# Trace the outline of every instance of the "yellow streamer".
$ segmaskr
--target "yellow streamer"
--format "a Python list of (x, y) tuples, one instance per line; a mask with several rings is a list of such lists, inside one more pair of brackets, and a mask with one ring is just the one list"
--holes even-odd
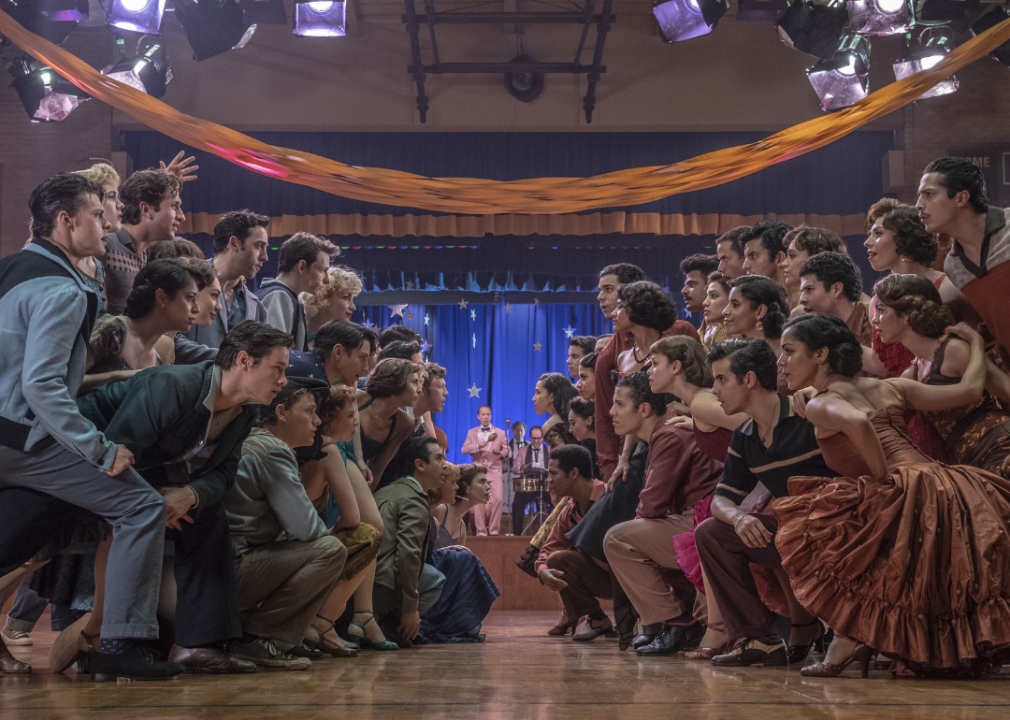
[(934, 85), (1010, 40), (1010, 20), (1004, 21), (952, 51), (938, 65), (881, 89), (847, 109), (796, 125), (759, 142), (712, 152), (673, 165), (633, 168), (587, 178), (541, 178), (507, 182), (469, 178), (430, 178), (393, 170), (352, 166), (309, 153), (272, 146), (222, 126), (189, 116), (146, 94), (103, 75), (72, 54), (34, 34), (0, 10), (0, 31), (18, 46), (97, 99), (123, 111), (148, 126), (176, 140), (262, 174), (348, 198), (377, 203), (453, 213), (482, 214), (564, 214), (609, 207), (635, 205), (727, 183), (824, 146), (913, 101)]

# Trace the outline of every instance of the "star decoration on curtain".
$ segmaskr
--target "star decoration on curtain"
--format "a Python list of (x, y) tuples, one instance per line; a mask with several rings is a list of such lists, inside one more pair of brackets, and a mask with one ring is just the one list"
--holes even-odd
[(470, 398), (479, 397), (482, 389), (477, 387), (475, 382), (472, 387), (468, 389), (469, 395)]
[(534, 344), (534, 348), (535, 352), (541, 352), (542, 348), (542, 344), (538, 342)]
[(427, 354), (429, 351), (431, 347), (426, 340), (424, 341), (423, 341), (420, 347), (422, 354)]
[(414, 282), (411, 280), (407, 280), (405, 283), (405, 288), (408, 289), (414, 289)]
[(387, 306), (391, 311), (390, 319), (397, 316), (404, 317), (404, 310), (409, 306), (405, 305), (391, 305)]
[(476, 334), (473, 334), (472, 343), (473, 343), (473, 347), (475, 350), (476, 346)]
[(534, 300), (534, 304), (535, 306), (539, 306), (540, 302), (538, 298), (535, 297)]
[(406, 319), (411, 320), (413, 320), (415, 316), (415, 314), (411, 312), (408, 312), (406, 315)]
[(505, 311), (506, 313), (510, 313), (512, 312), (512, 308), (511, 304), (506, 303), (505, 307)]
[(375, 327), (375, 323), (370, 320), (366, 319), (363, 324), (363, 326), (370, 329)]
[(428, 326), (430, 318), (430, 316), (426, 313), (424, 317), (424, 325), (427, 326)]
[(468, 303), (469, 302), (465, 300), (466, 299), (462, 300), (458, 303), (461, 309), (467, 309)]
[(570, 326), (564, 328), (564, 332), (567, 338), (569, 339), (573, 338), (576, 329)]
[(471, 316), (471, 320), (476, 320), (476, 314), (475, 310), (471, 310), (470, 313)]

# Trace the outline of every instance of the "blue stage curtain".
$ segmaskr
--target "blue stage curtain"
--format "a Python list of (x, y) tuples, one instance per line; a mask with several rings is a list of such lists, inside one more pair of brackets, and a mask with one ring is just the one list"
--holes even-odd
[(425, 358), (447, 368), (446, 382), (449, 395), (444, 411), (434, 418), (435, 424), (446, 433), (449, 445), (447, 456), (454, 463), (465, 463), (472, 459), (460, 452), (468, 429), (476, 426), (479, 407), (486, 404), (491, 406), (494, 424), (503, 428), (506, 420), (523, 421), (527, 427), (542, 423), (548, 416), (536, 416), (531, 400), (538, 378), (545, 372), (560, 372), (567, 376), (568, 328), (575, 335), (599, 335), (611, 332), (611, 324), (595, 304), (525, 304), (508, 306), (500, 304), (469, 304), (465, 310), (457, 304), (435, 305), (408, 305), (401, 316), (394, 315), (391, 306), (367, 306), (358, 309), (352, 319), (381, 331), (390, 325), (401, 324), (420, 333), (429, 347)]

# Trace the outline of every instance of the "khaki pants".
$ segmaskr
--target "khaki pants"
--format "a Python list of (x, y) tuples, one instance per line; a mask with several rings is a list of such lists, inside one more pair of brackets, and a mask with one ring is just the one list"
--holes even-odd
[[(690, 508), (679, 516), (668, 518), (647, 519), (641, 518), (618, 524), (608, 531), (604, 540), (604, 550), (611, 569), (638, 613), (644, 625), (670, 620), (683, 614), (685, 610), (682, 603), (661, 577), (661, 568), (679, 569), (672, 543), (673, 536), (692, 530), (694, 525), (694, 509)], [(699, 592), (694, 611), (696, 619), (707, 621), (704, 596)]]
[(320, 607), (338, 580), (347, 557), (347, 550), (335, 536), (325, 536), (312, 541), (279, 540), (250, 550), (238, 559), (236, 567), (238, 598), (243, 630), (254, 636), (299, 645)]

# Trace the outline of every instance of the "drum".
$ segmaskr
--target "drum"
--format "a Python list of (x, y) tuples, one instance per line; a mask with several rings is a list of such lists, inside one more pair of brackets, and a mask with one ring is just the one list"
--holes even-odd
[(529, 476), (513, 477), (513, 486), (514, 492), (538, 492), (546, 489), (543, 478)]

